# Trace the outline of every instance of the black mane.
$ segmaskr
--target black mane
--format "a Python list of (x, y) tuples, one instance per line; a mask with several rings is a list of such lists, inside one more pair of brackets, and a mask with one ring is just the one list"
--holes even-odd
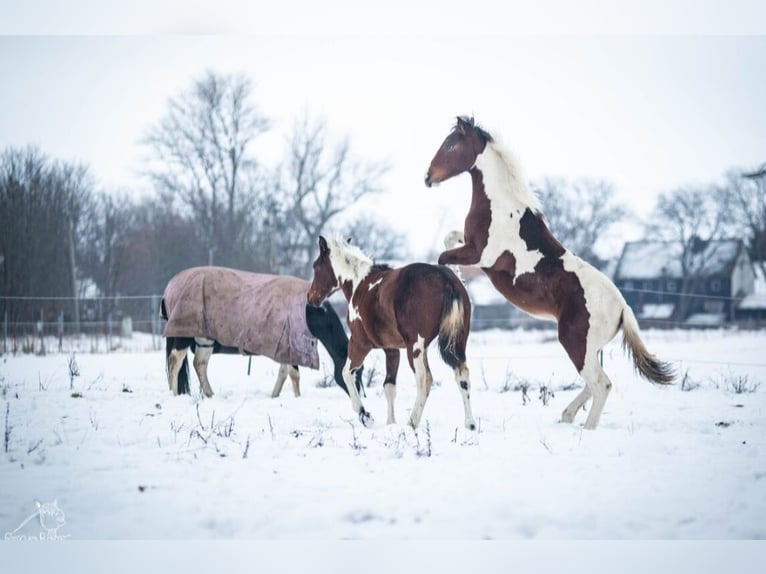
[(481, 127), (475, 123), (474, 117), (464, 116), (459, 116), (457, 119), (471, 126), (484, 143), (489, 143), (494, 142), (493, 137), (485, 130)]
[(390, 270), (392, 269), (391, 265), (384, 263), (374, 263), (370, 269), (370, 273), (376, 273)]

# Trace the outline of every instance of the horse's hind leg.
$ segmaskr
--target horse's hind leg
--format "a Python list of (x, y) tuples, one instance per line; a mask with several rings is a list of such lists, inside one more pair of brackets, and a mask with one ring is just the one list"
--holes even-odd
[(454, 369), (455, 379), (460, 391), (463, 402), (465, 417), (465, 427), (470, 430), (476, 430), (477, 426), (473, 416), (470, 401), (470, 379), (469, 370), (466, 364), (464, 362)]
[(396, 395), (396, 381), (398, 369), (400, 361), (400, 353), (399, 349), (385, 349), (386, 363), (386, 377), (383, 386), (384, 391), (387, 401), (388, 411), (387, 420), (387, 424), (395, 424), (394, 402)]
[(194, 367), (199, 379), (201, 389), (205, 397), (209, 398), (213, 396), (213, 392), (209, 383), (207, 375), (207, 367), (209, 360), (213, 353), (213, 349), (214, 341), (207, 339), (195, 339), (196, 346), (193, 363)]
[(300, 397), (300, 374), (297, 365), (289, 365), (287, 370), (291, 381), (294, 394), (295, 397)]
[(591, 398), (592, 394), (589, 386), (586, 381), (585, 387), (581, 391), (562, 412), (561, 421), (567, 423), (572, 423), (576, 415), (586, 402)]
[(586, 381), (593, 396), (593, 401), (591, 409), (586, 420), (584, 428), (591, 430), (597, 428), (606, 401), (612, 387), (612, 383), (600, 365), (597, 356), (596, 352), (587, 354), (585, 365), (580, 374)]
[(572, 422), (577, 413), (588, 400), (593, 396), (593, 403), (585, 424), (585, 429), (596, 429), (599, 419), (611, 387), (611, 383), (601, 367), (597, 355), (600, 347), (594, 337), (595, 333), (591, 331), (593, 327), (590, 322), (591, 317), (584, 314), (588, 311), (583, 308), (577, 307), (571, 312), (563, 315), (559, 318), (558, 329), (559, 340), (580, 375), (587, 385), (572, 401), (565, 409), (562, 414), (562, 422)]
[(407, 349), (409, 362), (415, 373), (417, 389), (416, 399), (410, 415), (409, 423), (412, 428), (417, 428), (420, 422), (427, 398), (429, 394), (433, 379), (428, 365), (425, 351), (426, 347), (424, 339), (419, 336), (416, 343)]
[(270, 398), (277, 398), (281, 392), (288, 373), (288, 364), (280, 364), (280, 366), (275, 384)]
[(172, 391), (173, 395), (178, 395), (178, 381), (179, 373), (186, 357), (188, 346), (181, 349), (172, 349), (168, 355), (168, 377), (169, 389)]

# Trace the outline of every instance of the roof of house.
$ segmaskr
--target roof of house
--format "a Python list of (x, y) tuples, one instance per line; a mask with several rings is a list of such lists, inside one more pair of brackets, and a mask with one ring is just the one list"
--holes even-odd
[[(677, 242), (651, 241), (626, 242), (614, 274), (614, 280), (639, 279), (654, 279), (662, 277), (682, 279), (681, 262), (682, 246)], [(700, 243), (700, 249), (692, 256), (696, 259), (692, 267), (701, 269), (706, 275), (727, 275), (733, 271), (737, 258), (744, 246), (740, 239), (722, 239)]]

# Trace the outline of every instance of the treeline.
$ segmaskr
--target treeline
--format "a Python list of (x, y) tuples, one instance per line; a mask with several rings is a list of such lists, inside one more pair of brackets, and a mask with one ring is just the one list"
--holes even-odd
[[(126, 308), (116, 298), (161, 293), (170, 277), (183, 268), (210, 263), (254, 271), (310, 277), (317, 236), (331, 228), (342, 229), (377, 260), (409, 258), (404, 237), (372, 216), (351, 216), (349, 208), (367, 195), (383, 192), (386, 163), (356, 158), (348, 138), (331, 136), (324, 122), (306, 116), (296, 119), (280, 161), (268, 167), (255, 152), (257, 141), (270, 130), (270, 120), (259, 111), (254, 86), (246, 76), (207, 73), (169, 102), (164, 117), (147, 129), (143, 144), (149, 157), (144, 174), (152, 186), (149, 195), (99, 189), (85, 166), (51, 158), (35, 147), (14, 147), (0, 151), (0, 321), (7, 317), (9, 322), (52, 321), (63, 312), (67, 321), (105, 318), (110, 312)], [(766, 263), (766, 168), (730, 170), (720, 182), (679, 188), (661, 194), (650, 217), (642, 223), (617, 199), (614, 187), (605, 181), (544, 179), (533, 183), (552, 231), (566, 247), (600, 268), (608, 263), (597, 249), (627, 222), (643, 226), (647, 238), (681, 243), (685, 258), (701, 242), (722, 238), (743, 239), (754, 262)], [(89, 304), (86, 315), (75, 300), (97, 295), (102, 298), (96, 306)], [(687, 267), (690, 277), (699, 270)]]
[[(347, 208), (366, 195), (381, 192), (388, 166), (381, 162), (360, 160), (354, 155), (348, 138), (330, 136), (324, 121), (302, 116), (296, 121), (281, 161), (268, 167), (256, 156), (254, 143), (269, 130), (270, 122), (256, 107), (253, 84), (247, 77), (209, 72), (169, 102), (165, 116), (147, 131), (143, 143), (150, 158), (144, 174), (152, 184), (151, 194), (136, 198), (136, 194), (99, 189), (85, 165), (62, 162), (33, 147), (13, 147), (0, 152), (0, 321), (54, 320), (63, 311), (68, 321), (78, 321), (82, 313), (75, 302), (50, 298), (120, 297), (161, 293), (170, 277), (183, 268), (211, 263), (254, 271), (310, 277), (317, 236), (331, 225), (352, 231), (355, 240), (382, 258), (403, 258), (405, 238), (382, 222), (365, 217), (347, 217)], [(105, 299), (89, 309), (90, 318), (105, 318), (118, 304), (117, 299)]]

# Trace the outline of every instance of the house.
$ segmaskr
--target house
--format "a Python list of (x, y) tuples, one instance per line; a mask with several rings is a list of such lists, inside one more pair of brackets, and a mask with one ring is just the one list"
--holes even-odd
[[(649, 241), (626, 242), (617, 264), (613, 279), (643, 326), (668, 326), (681, 324), (687, 326), (719, 326), (736, 318), (736, 310), (740, 301), (754, 291), (755, 276), (753, 266), (742, 241), (738, 239), (695, 240), (690, 251), (684, 255), (682, 245), (677, 242)], [(682, 268), (682, 259), (686, 256), (686, 274)]]
[(766, 275), (763, 273), (766, 268), (766, 261), (754, 263), (755, 281), (753, 292), (745, 296), (739, 303), (735, 311), (735, 317), (738, 322), (746, 326), (761, 326), (766, 325)]

